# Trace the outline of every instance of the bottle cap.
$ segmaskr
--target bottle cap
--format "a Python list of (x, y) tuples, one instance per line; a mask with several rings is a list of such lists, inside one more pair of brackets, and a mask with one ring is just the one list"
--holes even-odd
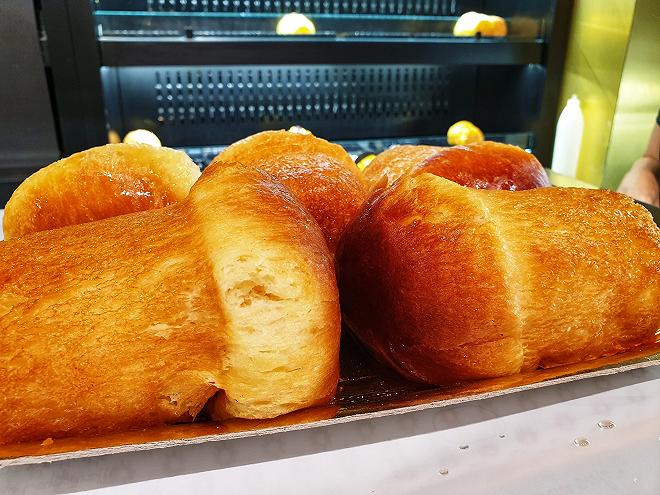
[(575, 105), (579, 106), (580, 105), (580, 101), (576, 94), (574, 94), (568, 99), (567, 104), (568, 105)]

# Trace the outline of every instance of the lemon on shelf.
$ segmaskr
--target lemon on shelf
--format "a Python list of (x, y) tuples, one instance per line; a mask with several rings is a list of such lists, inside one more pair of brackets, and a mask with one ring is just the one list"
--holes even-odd
[(496, 16), (488, 16), (491, 24), (491, 36), (496, 37), (503, 37), (507, 36), (508, 32), (506, 21), (502, 17)]
[(483, 132), (471, 122), (466, 120), (461, 120), (452, 125), (447, 132), (447, 140), (450, 145), (462, 145), (484, 141), (485, 138)]
[(507, 35), (507, 27), (506, 22), (502, 17), (484, 14), (472, 11), (460, 16), (453, 28), (453, 35), (459, 37), (470, 37), (479, 35), (483, 37), (503, 37)]
[(276, 33), (279, 35), (312, 35), (316, 33), (316, 29), (314, 23), (307, 17), (303, 14), (293, 12), (285, 14), (279, 21), (276, 27)]
[(115, 130), (112, 129), (108, 130), (108, 143), (110, 144), (114, 144), (122, 142), (120, 136)]
[(376, 155), (371, 153), (362, 156), (357, 159), (356, 164), (358, 168), (361, 172), (365, 170), (370, 163), (375, 159)]
[(124, 137), (123, 142), (126, 143), (137, 143), (150, 145), (154, 147), (161, 147), (162, 145), (160, 139), (152, 132), (148, 130), (144, 129), (137, 129), (127, 133)]
[(313, 135), (312, 132), (301, 126), (297, 125), (292, 125), (288, 130), (288, 132), (305, 135)]

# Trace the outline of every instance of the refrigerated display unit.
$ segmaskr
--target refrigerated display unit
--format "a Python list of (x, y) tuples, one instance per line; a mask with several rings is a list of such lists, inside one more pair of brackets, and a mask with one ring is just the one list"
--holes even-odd
[[(316, 135), (341, 144), (355, 157), (403, 143), (446, 144), (446, 131), (456, 120), (470, 120), (484, 131), (486, 138), (516, 144), (534, 152), (545, 165), (549, 162), (572, 1), (441, 0), (62, 0), (37, 4), (36, 12), (40, 26), (61, 155), (108, 142), (109, 134), (120, 138), (133, 129), (150, 129), (167, 146), (183, 149), (202, 167), (225, 146), (254, 132), (300, 125)], [(497, 37), (455, 37), (451, 32), (458, 17), (471, 10), (499, 15), (507, 21), (508, 35)], [(315, 26), (314, 35), (278, 35), (275, 28), (283, 16), (292, 12), (303, 13)]]

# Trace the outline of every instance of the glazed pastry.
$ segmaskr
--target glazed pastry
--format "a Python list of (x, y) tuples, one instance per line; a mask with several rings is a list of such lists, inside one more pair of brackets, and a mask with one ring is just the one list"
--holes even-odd
[(124, 214), (163, 207), (183, 200), (200, 174), (199, 167), (182, 151), (136, 144), (111, 144), (90, 149), (60, 160), (34, 173), (17, 188), (6, 205), (3, 226), (5, 239), (10, 239), (39, 231), (98, 220)]
[(482, 189), (522, 190), (551, 186), (549, 178), (539, 161), (533, 155), (516, 146), (489, 141), (445, 148), (423, 162), (413, 173), (431, 173), (465, 186)]
[(660, 231), (647, 211), (623, 195), (603, 190), (544, 188), (518, 192), (470, 189), (428, 173), (403, 178), (390, 188), (377, 191), (348, 230), (337, 253), (338, 273), (344, 320), (374, 355), (409, 379), (439, 385), (512, 374), (598, 358), (655, 342), (660, 320)]
[(37, 233), (0, 243), (0, 406), (0, 444), (94, 434), (193, 420), (206, 404), (213, 417), (267, 418), (328, 401), (333, 397), (339, 375), (339, 309), (333, 261), (317, 223), (280, 183), (260, 170), (217, 163), (207, 169), (186, 198), (172, 206)]
[(383, 180), (385, 185), (390, 185), (402, 176), (410, 172), (418, 167), (427, 159), (444, 149), (443, 147), (422, 145), (403, 145), (393, 147), (378, 154), (364, 170), (364, 176), (370, 188), (374, 190)]
[(366, 186), (360, 172), (354, 162), (342, 147), (313, 136), (284, 131), (266, 131), (254, 135), (233, 144), (215, 158), (213, 162), (238, 163), (262, 169), (272, 174), (280, 180), (308, 210), (320, 225), (330, 249), (334, 253), (337, 244), (346, 226), (356, 215), (366, 197)]
[(550, 182), (542, 166), (534, 156), (515, 146), (489, 141), (445, 148), (426, 146), (401, 146), (385, 151), (377, 156), (365, 171), (365, 177), (373, 189), (387, 176), (385, 185), (390, 185), (404, 175), (425, 172), (431, 173), (451, 180), (459, 184), (477, 188), (519, 190), (550, 186)]

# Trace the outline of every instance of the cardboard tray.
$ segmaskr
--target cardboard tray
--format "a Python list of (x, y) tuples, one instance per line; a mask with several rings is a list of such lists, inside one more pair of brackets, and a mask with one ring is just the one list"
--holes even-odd
[(189, 424), (181, 424), (82, 438), (67, 438), (5, 446), (0, 446), (0, 467), (47, 462), (202, 443), (237, 438), (270, 434), (335, 424), (389, 415), (393, 415), (473, 401), (594, 377), (612, 374), (660, 364), (660, 341), (649, 347), (636, 349), (621, 354), (566, 366), (450, 387), (429, 387), (404, 380), (374, 360), (346, 330), (342, 336), (341, 359), (342, 376), (334, 403), (327, 406), (311, 408), (268, 420), (230, 420), (222, 422), (202, 421)]

